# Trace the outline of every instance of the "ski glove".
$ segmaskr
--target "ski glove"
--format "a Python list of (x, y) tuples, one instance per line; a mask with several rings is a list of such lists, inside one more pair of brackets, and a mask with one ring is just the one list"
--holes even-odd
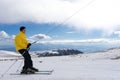
[(31, 43), (28, 43), (27, 47), (28, 49), (31, 45)]

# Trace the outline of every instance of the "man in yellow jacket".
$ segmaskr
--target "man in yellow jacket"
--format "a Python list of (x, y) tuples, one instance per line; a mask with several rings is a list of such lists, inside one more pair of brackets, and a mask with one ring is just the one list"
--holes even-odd
[(22, 26), (21, 25), (19, 34), (17, 34), (14, 40), (15, 45), (16, 49), (24, 58), (24, 64), (23, 68), (21, 72), (21, 74), (25, 74), (37, 72), (39, 70), (35, 68), (33, 66), (33, 61), (32, 63), (31, 57), (28, 51), (28, 49), (31, 45), (32, 44), (28, 42), (26, 38), (25, 31), (26, 33), (26, 27)]

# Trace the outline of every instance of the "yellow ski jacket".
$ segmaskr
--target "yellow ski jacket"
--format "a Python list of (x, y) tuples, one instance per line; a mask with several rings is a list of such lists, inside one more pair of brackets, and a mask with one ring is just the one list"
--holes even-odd
[(15, 39), (14, 40), (15, 46), (17, 51), (22, 49), (26, 49), (28, 44), (28, 41), (27, 41), (25, 33), (24, 33), (20, 31), (20, 33), (16, 35)]

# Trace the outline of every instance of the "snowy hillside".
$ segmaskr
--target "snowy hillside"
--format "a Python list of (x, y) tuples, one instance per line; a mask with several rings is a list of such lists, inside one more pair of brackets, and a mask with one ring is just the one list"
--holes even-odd
[(79, 55), (81, 59), (98, 59), (96, 60), (101, 59), (112, 59), (119, 58), (120, 56), (120, 48), (115, 48), (117, 49), (111, 49), (103, 51), (96, 52), (92, 53), (87, 53), (83, 55)]
[[(23, 59), (23, 58), (18, 52), (14, 52), (10, 51), (0, 50), (0, 61), (13, 60), (19, 59)], [(36, 57), (37, 56), (33, 54), (32, 56)]]
[[(118, 48), (114, 49), (108, 50), (101, 52), (88, 53), (82, 54), (69, 56), (53, 57), (44, 57), (36, 58), (32, 57), (34, 64), (34, 66), (40, 70), (50, 70), (54, 69), (54, 72), (50, 75), (39, 74), (23, 75), (9, 75), (12, 73), (19, 73), (20, 70), (21, 70), (22, 66), (20, 66), (21, 62), (23, 63), (23, 60), (18, 60), (11, 68), (7, 73), (5, 73), (8, 68), (15, 62), (15, 60), (11, 61), (0, 61), (0, 70), (1, 80), (120, 80), (120, 59), (114, 59), (119, 56), (120, 56), (120, 49)], [(8, 54), (11, 52), (7, 52)], [(8, 58), (8, 56), (5, 57)], [(1, 75), (4, 74), (4, 76)], [(0, 53), (1, 55), (1, 50)], [(42, 60), (42, 64), (41, 62)], [(18, 69), (19, 71), (17, 71)]]
[(19, 56), (19, 54), (11, 51), (0, 50), (0, 57), (3, 56), (7, 56), (5, 57), (9, 56), (7, 57), (14, 56)]

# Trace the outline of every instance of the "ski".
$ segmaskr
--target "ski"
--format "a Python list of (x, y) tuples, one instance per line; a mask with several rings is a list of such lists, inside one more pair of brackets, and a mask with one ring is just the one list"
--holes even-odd
[(51, 73), (45, 73), (41, 72), (43, 73), (39, 72), (41, 73), (34, 73), (26, 74), (16, 73), (12, 73), (9, 75), (51, 75)]
[(55, 70), (41, 70), (35, 73), (44, 72), (53, 72)]
[(41, 75), (51, 75), (54, 70), (43, 70), (33, 73), (24, 74), (18, 73), (12, 73), (9, 75), (38, 75), (36, 74)]

